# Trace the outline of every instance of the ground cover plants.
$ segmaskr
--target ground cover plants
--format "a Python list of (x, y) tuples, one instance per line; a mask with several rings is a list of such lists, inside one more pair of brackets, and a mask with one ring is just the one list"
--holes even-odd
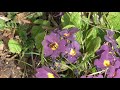
[(120, 78), (120, 21), (120, 12), (0, 12), (0, 78)]

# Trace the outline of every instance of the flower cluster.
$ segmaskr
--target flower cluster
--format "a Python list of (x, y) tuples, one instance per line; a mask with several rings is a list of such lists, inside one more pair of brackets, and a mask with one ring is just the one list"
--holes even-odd
[(57, 30), (51, 32), (49, 35), (46, 35), (42, 43), (42, 44), (44, 47), (44, 56), (47, 57), (49, 56), (50, 57), (53, 59), (55, 59), (60, 56), (61, 56), (67, 59), (69, 62), (74, 63), (75, 63), (80, 55), (81, 55), (80, 50), (80, 45), (75, 39), (75, 34), (78, 30), (76, 28), (72, 28), (68, 30), (67, 29), (65, 30), (59, 30), (55, 31)]
[(83, 76), (80, 78), (95, 78), (93, 77), (103, 78), (103, 76), (104, 73), (104, 76), (104, 77), (109, 78), (120, 78), (120, 58), (116, 55), (119, 55), (119, 48), (116, 46), (118, 46), (116, 40), (114, 38), (114, 32), (110, 30), (107, 30), (107, 35), (104, 36), (106, 37), (104, 37), (107, 42), (102, 45), (100, 49), (96, 52), (99, 57), (99, 58), (94, 61), (94, 64), (97, 68), (98, 72), (104, 71), (103, 73), (103, 74), (97, 74), (99, 75), (97, 76)]
[[(57, 30), (52, 31), (49, 35), (46, 35), (42, 43), (42, 44), (44, 48), (44, 56), (46, 57), (50, 57), (54, 60), (58, 57), (60, 56), (66, 58), (68, 60), (68, 64), (69, 62), (74, 63), (75, 63), (81, 54), (80, 51), (80, 45), (75, 39), (75, 33), (79, 30), (75, 28), (70, 28), (72, 29), (67, 30), (69, 29), (64, 30), (60, 31), (62, 30), (59, 30), (55, 31)], [(59, 78), (59, 75), (53, 70), (47, 67), (44, 67), (36, 69), (37, 73), (34, 75), (38, 78)]]
[[(110, 30), (107, 30), (107, 35), (104, 36), (105, 41), (106, 40), (100, 48), (96, 53), (96, 55), (99, 57), (94, 60), (94, 65), (96, 68), (97, 72), (88, 75), (84, 75), (79, 78), (120, 78), (120, 48), (118, 48), (118, 44), (114, 38), (114, 32)], [(77, 60), (81, 54), (80, 51), (80, 45), (75, 39), (75, 34), (78, 30), (75, 28), (74, 28), (67, 30), (63, 30), (61, 31), (59, 30), (51, 32), (50, 34), (45, 37), (42, 43), (42, 44), (44, 47), (44, 53), (45, 57), (51, 57), (54, 61), (57, 57), (61, 57), (59, 56), (66, 58), (69, 62), (73, 63), (77, 62)], [(41, 67), (43, 68), (39, 68), (36, 70), (37, 72), (35, 76), (39, 78), (59, 78), (60, 76), (53, 70), (47, 67)]]

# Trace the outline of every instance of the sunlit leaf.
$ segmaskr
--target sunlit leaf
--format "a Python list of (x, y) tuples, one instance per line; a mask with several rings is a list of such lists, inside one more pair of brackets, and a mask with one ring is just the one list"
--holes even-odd
[(18, 53), (18, 54), (22, 51), (22, 47), (21, 46), (16, 40), (10, 39), (8, 43), (8, 45), (10, 52), (14, 53)]

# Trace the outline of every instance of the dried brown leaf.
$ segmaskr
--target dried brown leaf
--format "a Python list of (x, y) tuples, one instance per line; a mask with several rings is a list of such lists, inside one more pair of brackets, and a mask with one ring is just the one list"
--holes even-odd
[(26, 19), (26, 16), (27, 14), (23, 12), (24, 13), (20, 13), (16, 15), (16, 19), (18, 23), (23, 24), (31, 24), (32, 22), (31, 21)]

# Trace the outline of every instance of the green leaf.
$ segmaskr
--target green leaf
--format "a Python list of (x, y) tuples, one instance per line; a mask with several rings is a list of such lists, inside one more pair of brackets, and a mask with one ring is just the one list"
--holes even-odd
[(39, 17), (43, 15), (43, 12), (36, 12), (37, 16), (39, 16)]
[(1, 19), (0, 20), (0, 29), (4, 29), (5, 25), (5, 21)]
[(64, 27), (68, 25), (72, 25), (70, 23), (70, 18), (69, 13), (65, 13), (61, 18), (62, 26)]
[(21, 39), (25, 41), (27, 40), (27, 35), (26, 31), (20, 30), (18, 30), (18, 33)]
[[(41, 63), (43, 66), (45, 61), (44, 58), (44, 49), (45, 48), (41, 47), (42, 48), (41, 59)], [(40, 48), (40, 47), (39, 46), (39, 48)]]
[(83, 39), (83, 35), (81, 30), (80, 30), (74, 35), (76, 35), (76, 39), (80, 45), (81, 44), (82, 44)]
[(3, 42), (4, 41), (0, 40), (0, 44), (3, 44)]
[(34, 37), (39, 33), (43, 32), (44, 31), (41, 26), (33, 26), (31, 32), (33, 37)]
[(97, 38), (93, 38), (93, 39), (89, 41), (88, 45), (86, 46), (86, 50), (88, 54), (93, 54), (100, 48), (101, 42), (101, 38), (99, 37), (95, 37)]
[(14, 53), (18, 53), (19, 54), (22, 50), (22, 48), (20, 44), (16, 41), (12, 39), (10, 39), (8, 43), (8, 45), (10, 52)]
[(7, 17), (13, 19), (15, 18), (13, 17), (15, 17), (17, 12), (8, 12), (7, 15), (8, 13)]
[(120, 46), (120, 35), (116, 40), (118, 44), (119, 48)]
[(97, 67), (93, 67), (91, 70), (93, 74), (94, 73), (97, 71), (96, 68)]
[(110, 24), (111, 29), (120, 30), (120, 12), (109, 12), (109, 13), (106, 19), (107, 19), (109, 26)]
[(79, 12), (71, 12), (73, 13), (68, 12), (70, 13), (66, 13), (62, 16), (61, 20), (63, 28), (64, 27), (66, 27), (68, 25), (73, 25), (77, 28), (81, 29), (82, 27), (83, 22), (81, 18), (81, 13)]
[(63, 29), (67, 29), (75, 27), (74, 25), (68, 25), (63, 28)]
[(78, 28), (81, 29), (82, 25), (81, 20), (81, 13), (79, 12), (72, 12), (70, 16), (70, 20), (73, 24), (74, 25)]
[(44, 38), (45, 34), (45, 32), (41, 32), (43, 33), (38, 33), (35, 37), (35, 44), (38, 50), (39, 49), (42, 47), (42, 42)]
[(43, 26), (50, 26), (50, 22), (48, 20), (38, 19), (34, 21), (34, 24), (39, 24)]
[(88, 47), (90, 43), (91, 40), (97, 37), (98, 33), (99, 33), (99, 29), (94, 27), (88, 31), (87, 32), (85, 39), (86, 39), (85, 42), (85, 46)]
[(88, 34), (86, 38), (89, 38), (91, 35), (94, 39), (95, 38), (97, 37), (98, 29), (98, 28), (93, 27), (92, 29), (88, 31)]

